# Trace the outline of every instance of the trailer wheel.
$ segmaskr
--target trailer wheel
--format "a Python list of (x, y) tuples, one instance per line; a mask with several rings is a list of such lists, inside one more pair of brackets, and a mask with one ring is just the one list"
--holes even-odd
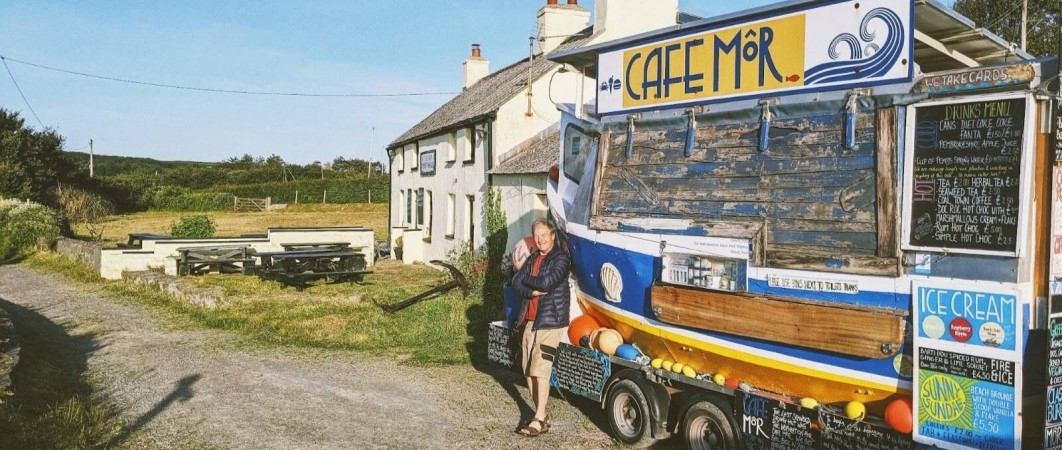
[(691, 449), (720, 450), (734, 450), (739, 448), (738, 438), (732, 422), (727, 414), (715, 404), (707, 400), (702, 400), (689, 407), (684, 415), (681, 423), (682, 435), (687, 447)]
[(614, 437), (620, 441), (634, 448), (646, 448), (657, 441), (651, 434), (650, 413), (647, 398), (635, 382), (628, 380), (620, 380), (610, 389), (605, 410), (608, 422)]

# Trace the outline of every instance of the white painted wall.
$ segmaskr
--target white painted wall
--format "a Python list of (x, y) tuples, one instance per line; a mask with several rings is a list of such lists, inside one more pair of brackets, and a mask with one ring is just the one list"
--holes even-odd
[(678, 0), (596, 0), (594, 6), (594, 32), (599, 34), (591, 43), (597, 43), (621, 38), (676, 25), (677, 15), (679, 9)]
[(257, 252), (283, 251), (283, 244), (294, 243), (323, 243), (342, 242), (349, 243), (350, 247), (365, 254), (368, 266), (375, 265), (375, 239), (373, 230), (356, 228), (336, 227), (335, 228), (269, 229), (266, 238), (169, 239), (171, 240), (144, 240), (140, 250), (116, 249), (102, 249), (101, 255), (100, 277), (113, 280), (120, 279), (123, 271), (142, 271), (161, 266), (166, 274), (176, 276), (176, 258), (179, 254), (176, 248), (187, 247), (204, 247), (224, 245), (247, 245)]
[(506, 215), (508, 230), (508, 238), (506, 248), (506, 253), (513, 248), (518, 241), (532, 233), (531, 226), (536, 219), (544, 214), (545, 210), (538, 210), (538, 195), (545, 195), (545, 174), (515, 174), (513, 175), (495, 175), (494, 184), (502, 196), (502, 208)]

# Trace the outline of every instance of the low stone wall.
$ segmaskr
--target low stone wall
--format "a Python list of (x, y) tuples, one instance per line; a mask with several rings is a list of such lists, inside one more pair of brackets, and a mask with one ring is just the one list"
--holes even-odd
[(196, 306), (211, 309), (224, 305), (226, 301), (221, 287), (206, 288), (195, 285), (183, 279), (160, 273), (148, 271), (140, 271), (130, 272), (126, 271), (122, 275), (123, 280), (148, 287), (170, 295), (180, 300)]
[(91, 267), (96, 271), (100, 271), (101, 265), (101, 253), (102, 245), (97, 243), (78, 240), (64, 237), (60, 237), (57, 241), (56, 246), (56, 252), (69, 258), (81, 261)]
[(10, 373), (18, 363), (20, 347), (15, 328), (6, 311), (0, 307), (0, 403), (2, 403), (2, 393), (7, 392), (11, 385)]

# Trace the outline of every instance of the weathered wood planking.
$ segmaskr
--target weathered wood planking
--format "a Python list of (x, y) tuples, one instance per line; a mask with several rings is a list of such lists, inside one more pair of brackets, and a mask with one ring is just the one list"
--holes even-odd
[[(844, 122), (842, 113), (772, 121), (769, 146), (762, 152), (757, 150), (759, 122), (698, 126), (692, 157), (684, 156), (685, 128), (663, 129), (638, 129), (634, 134), (633, 155), (625, 156), (626, 133), (615, 134), (599, 174), (599, 194), (595, 200), (596, 213), (607, 217), (686, 218), (713, 223), (762, 222), (760, 257), (773, 267), (821, 266), (838, 255), (862, 258), (875, 255), (882, 240), (878, 192), (883, 184), (895, 184), (894, 177), (883, 181), (876, 176), (884, 164), (875, 150), (889, 140), (876, 131), (884, 119), (872, 110), (857, 115), (856, 145), (850, 149), (843, 146)], [(787, 252), (768, 257), (772, 249), (794, 246), (823, 251), (831, 257), (816, 257), (811, 261), (791, 258)], [(882, 272), (880, 261), (840, 267), (842, 271), (859, 271)]]
[(860, 251), (856, 249), (846, 249), (842, 252), (834, 251), (824, 248), (811, 248), (806, 244), (773, 244), (764, 254), (764, 264), (769, 267), (784, 267), (789, 269), (844, 273), (864, 275), (895, 277), (900, 276), (900, 267), (898, 258), (874, 256), (873, 251)]
[(899, 252), (898, 237), (898, 230), (899, 224), (897, 204), (899, 198), (896, 194), (897, 176), (897, 157), (896, 108), (884, 108), (879, 110), (876, 115), (876, 127), (878, 131), (876, 168), (877, 176), (876, 197), (877, 205), (877, 221), (878, 225), (877, 234), (878, 241), (877, 248), (877, 257), (897, 257)]
[[(816, 203), (735, 202), (671, 200), (649, 204), (635, 194), (636, 200), (607, 203), (598, 210), (602, 214), (610, 215), (623, 214), (643, 214), (649, 216), (663, 215), (668, 216), (684, 216), (703, 219), (756, 218), (765, 219), (782, 218), (831, 221), (851, 221), (869, 223), (874, 222), (874, 212), (865, 210), (855, 211), (847, 211), (838, 204)], [(609, 193), (605, 199), (622, 198), (617, 194)]]
[(880, 359), (891, 357), (899, 351), (903, 342), (906, 311), (856, 306), (771, 296), (759, 296), (727, 293), (666, 285), (654, 285), (651, 290), (652, 307), (662, 322), (785, 344), (839, 353), (858, 357)]
[[(763, 222), (754, 220), (734, 220), (723, 222), (709, 222), (693, 220), (687, 220), (687, 230), (676, 230), (676, 234), (682, 234), (686, 232), (695, 232), (699, 235), (718, 237), (726, 237), (752, 239), (756, 236), (762, 234)], [(649, 231), (645, 226), (644, 216), (618, 216), (599, 215), (590, 218), (590, 228), (597, 229), (628, 231)]]
[[(670, 188), (675, 182), (661, 183), (659, 179), (650, 179), (635, 177), (628, 173), (610, 180), (606, 194), (610, 200), (618, 202), (631, 199), (631, 189), (635, 186), (639, 187), (634, 191), (649, 190), (653, 194), (648, 196), (656, 199), (649, 204), (661, 201), (672, 200), (727, 201), (815, 203), (850, 203), (856, 199), (852, 194), (865, 192), (875, 180), (869, 170), (845, 172), (844, 178), (851, 180), (844, 184), (826, 183), (816, 185), (806, 184), (802, 186), (782, 187), (724, 187), (719, 183), (710, 182), (720, 180), (705, 180), (715, 186), (710, 188), (701, 186), (703, 191)], [(638, 196), (642, 198), (648, 197), (639, 192)]]

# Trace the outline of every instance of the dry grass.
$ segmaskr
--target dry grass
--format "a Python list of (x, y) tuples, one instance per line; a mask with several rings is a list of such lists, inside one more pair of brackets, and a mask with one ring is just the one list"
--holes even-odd
[[(216, 236), (238, 236), (242, 234), (261, 234), (271, 227), (300, 227), (343, 226), (358, 225), (373, 229), (377, 239), (385, 238), (388, 232), (387, 221), (388, 217), (387, 204), (309, 204), (291, 205), (286, 209), (269, 212), (215, 212), (201, 213), (179, 212), (147, 212), (112, 216), (104, 223), (103, 240), (110, 243), (125, 242), (129, 233), (140, 232), (160, 234), (168, 234), (171, 224), (183, 216), (205, 214), (215, 221)], [(89, 235), (83, 225), (77, 225), (74, 230), (81, 235)]]

